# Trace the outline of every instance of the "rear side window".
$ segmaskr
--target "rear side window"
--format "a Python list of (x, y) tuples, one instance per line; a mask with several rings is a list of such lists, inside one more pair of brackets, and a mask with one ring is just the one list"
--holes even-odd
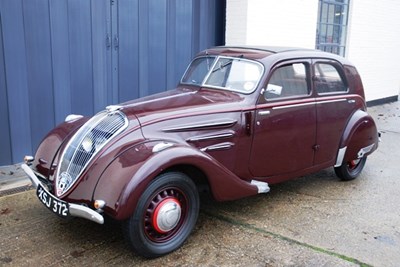
[(309, 94), (309, 87), (307, 81), (307, 65), (303, 63), (294, 63), (292, 64), (284, 65), (274, 70), (266, 88), (264, 95), (265, 99), (269, 100), (277, 98), (284, 97), (304, 96)]
[(337, 69), (334, 65), (327, 63), (316, 63), (314, 66), (314, 72), (315, 76), (314, 81), (314, 85), (318, 94), (331, 93), (338, 93), (347, 91), (347, 86), (345, 81), (342, 77)]

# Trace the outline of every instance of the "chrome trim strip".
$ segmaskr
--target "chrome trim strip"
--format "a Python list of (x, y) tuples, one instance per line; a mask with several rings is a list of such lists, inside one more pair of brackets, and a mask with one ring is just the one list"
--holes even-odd
[(337, 155), (337, 160), (335, 165), (333, 166), (336, 167), (340, 167), (342, 165), (344, 156), (347, 149), (347, 145), (346, 147), (340, 148)]
[(191, 137), (186, 139), (187, 142), (192, 142), (208, 140), (214, 139), (218, 139), (229, 138), (234, 136), (234, 133), (223, 133), (219, 134), (204, 136), (199, 136)]
[(364, 157), (364, 155), (372, 150), (375, 144), (372, 144), (368, 146), (360, 149), (360, 150), (357, 154), (357, 155), (359, 159), (363, 157)]
[(328, 100), (320, 101), (315, 102), (318, 104), (333, 103), (338, 102), (343, 102), (348, 100), (346, 99), (336, 99), (332, 100)]
[(107, 111), (112, 113), (113, 112), (120, 110), (123, 106), (117, 105), (110, 105), (106, 107), (106, 109)]
[(227, 143), (223, 143), (212, 145), (201, 149), (199, 149), (203, 152), (219, 150), (223, 150), (230, 149), (233, 145), (233, 143), (231, 143), (225, 142)]
[(270, 113), (270, 111), (268, 110), (266, 111), (259, 111), (258, 114), (261, 115), (269, 115)]
[(315, 102), (306, 102), (308, 103), (292, 104), (293, 105), (278, 106), (271, 108), (274, 110), (284, 109), (289, 108), (298, 107), (311, 105), (315, 105)]
[(256, 186), (258, 189), (258, 193), (268, 193), (270, 191), (270, 187), (269, 187), (268, 183), (260, 181), (255, 180), (251, 180), (251, 184)]
[(82, 115), (71, 114), (67, 115), (64, 121), (67, 122), (73, 121), (79, 119), (83, 117), (83, 115)]
[(161, 130), (164, 132), (184, 131), (197, 130), (202, 128), (221, 127), (228, 127), (233, 125), (238, 122), (236, 121), (238, 120), (231, 119), (229, 120), (223, 120), (205, 123), (189, 124), (180, 126), (165, 128)]
[[(102, 215), (101, 215), (95, 211), (87, 207), (80, 205), (76, 204), (68, 203), (69, 207), (69, 211), (71, 216), (84, 218), (93, 221), (97, 223), (102, 224), (104, 223), (104, 219)], [(39, 179), (36, 177), (33, 171), (28, 165), (22, 163), (21, 167), (30, 179), (32, 182), (32, 184), (36, 189), (40, 183)]]
[(157, 144), (152, 148), (152, 152), (155, 153), (162, 151), (174, 145), (173, 143), (165, 142), (161, 142)]

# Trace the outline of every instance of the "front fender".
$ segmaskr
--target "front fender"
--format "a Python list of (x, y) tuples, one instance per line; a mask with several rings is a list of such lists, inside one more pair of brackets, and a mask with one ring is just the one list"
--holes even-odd
[[(358, 109), (352, 116), (348, 123), (346, 127), (340, 143), (340, 148), (347, 148), (342, 161), (346, 162), (360, 157), (360, 155), (365, 156), (370, 154), (378, 148), (379, 138), (377, 128), (373, 118), (364, 111)], [(362, 153), (359, 152), (365, 150), (368, 152)]]
[(219, 201), (226, 200), (231, 200), (257, 194), (258, 192), (257, 187), (239, 178), (207, 154), (192, 147), (176, 144), (166, 149), (159, 152), (153, 152), (153, 147), (161, 142), (159, 141), (152, 141), (132, 147), (120, 155), (110, 164), (101, 177), (95, 191), (94, 199), (103, 199), (106, 203), (105, 212), (118, 220), (123, 220), (128, 218), (133, 212), (141, 195), (151, 181), (158, 175), (167, 169), (179, 165), (191, 165), (203, 171), (207, 177), (214, 198)]
[(89, 118), (88, 117), (84, 117), (76, 120), (64, 122), (59, 125), (53, 129), (44, 137), (39, 146), (35, 154), (34, 160), (32, 164), (33, 169), (37, 171), (43, 175), (43, 176), (48, 177), (53, 174), (54, 170), (54, 166), (52, 169), (52, 164), (57, 154), (64, 143), (68, 141), (71, 137)]

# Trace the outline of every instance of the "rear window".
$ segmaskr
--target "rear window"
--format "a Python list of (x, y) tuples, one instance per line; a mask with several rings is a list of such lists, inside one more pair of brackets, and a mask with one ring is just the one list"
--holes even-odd
[(335, 66), (331, 64), (327, 63), (316, 63), (314, 66), (314, 72), (315, 76), (314, 81), (314, 85), (318, 94), (334, 93), (347, 92), (348, 88), (346, 83)]

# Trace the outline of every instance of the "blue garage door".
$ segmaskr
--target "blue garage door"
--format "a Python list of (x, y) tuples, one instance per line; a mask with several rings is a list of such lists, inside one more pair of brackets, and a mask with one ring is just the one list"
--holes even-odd
[(0, 132), (0, 165), (20, 162), (25, 154), (33, 153), (46, 133), (71, 113), (89, 115), (96, 113), (107, 105), (121, 102), (169, 89), (175, 86), (191, 57), (199, 51), (211, 46), (224, 44), (225, 1), (214, 0), (45, 0), (0, 0), (0, 124), (3, 128)]

